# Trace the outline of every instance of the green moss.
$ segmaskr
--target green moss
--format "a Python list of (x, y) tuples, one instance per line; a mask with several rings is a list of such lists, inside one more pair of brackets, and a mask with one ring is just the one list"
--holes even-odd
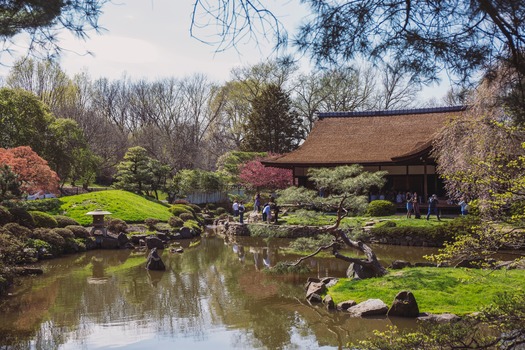
[(449, 312), (462, 315), (478, 311), (482, 307), (490, 305), (503, 290), (524, 291), (525, 281), (525, 271), (517, 270), (501, 270), (488, 272), (484, 270), (452, 268), (407, 268), (407, 269), (392, 271), (385, 277), (360, 280), (341, 279), (338, 284), (333, 287), (329, 288), (329, 293), (336, 303), (350, 299), (360, 302), (373, 298), (378, 298), (390, 306), (397, 293), (403, 290), (409, 290), (413, 292), (421, 312), (440, 313)]

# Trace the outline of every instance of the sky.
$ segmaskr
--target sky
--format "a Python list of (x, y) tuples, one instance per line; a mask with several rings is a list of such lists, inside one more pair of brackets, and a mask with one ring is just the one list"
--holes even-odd
[[(231, 48), (225, 52), (216, 52), (217, 47), (205, 44), (190, 36), (190, 29), (193, 0), (116, 0), (119, 4), (113, 3), (106, 4), (99, 22), (107, 30), (101, 35), (93, 34), (88, 41), (82, 42), (69, 35), (64, 35), (63, 45), (76, 53), (93, 52), (93, 56), (83, 56), (73, 53), (68, 53), (62, 57), (61, 65), (69, 73), (76, 73), (86, 68), (93, 77), (119, 78), (125, 73), (132, 78), (147, 78), (152, 79), (169, 76), (181, 77), (195, 73), (204, 73), (214, 80), (222, 81), (229, 78), (231, 69), (237, 66), (254, 64), (268, 59), (273, 50), (273, 44), (261, 38), (259, 45), (254, 40), (238, 46), (236, 50)], [(284, 15), (279, 18), (288, 26), (293, 26), (300, 21), (305, 12), (291, 0), (277, 10)], [(294, 16), (283, 14), (292, 12)], [(202, 33), (202, 37), (206, 39), (206, 33)]]
[[(229, 79), (232, 68), (256, 64), (275, 57), (274, 42), (261, 36), (259, 41), (250, 40), (224, 52), (216, 52), (217, 47), (205, 44), (190, 36), (190, 29), (193, 0), (115, 0), (105, 5), (98, 24), (105, 29), (100, 35), (92, 31), (89, 39), (85, 41), (74, 38), (70, 33), (62, 33), (60, 44), (65, 50), (61, 57), (60, 65), (70, 77), (86, 70), (93, 79), (104, 77), (111, 79), (119, 79), (125, 75), (135, 80), (142, 79), (155, 80), (159, 78), (170, 77), (182, 78), (197, 73), (204, 73), (213, 81), (225, 81)], [(272, 8), (291, 35), (307, 14), (306, 9), (298, 4), (300, 0), (262, 1)], [(434, 87), (425, 88), (421, 98), (426, 99), (433, 97), (439, 98), (446, 92), (446, 87)], [(310, 61), (306, 58), (302, 58), (299, 65), (304, 72), (310, 69)], [(0, 75), (6, 76), (8, 68), (0, 68)], [(201, 38), (206, 39), (207, 33), (202, 33)], [(93, 55), (86, 55), (88, 51)]]

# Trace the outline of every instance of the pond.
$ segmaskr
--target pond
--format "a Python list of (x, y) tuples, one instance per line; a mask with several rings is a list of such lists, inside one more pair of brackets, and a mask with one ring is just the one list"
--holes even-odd
[[(147, 253), (126, 250), (114, 251), (93, 251), (43, 262), (38, 266), (44, 269), (44, 275), (24, 279), (0, 305), (0, 348), (5, 349), (166, 349), (181, 348), (204, 349), (339, 349), (349, 342), (371, 335), (374, 328), (383, 330), (393, 323), (402, 328), (413, 326), (413, 321), (401, 319), (368, 319), (350, 318), (346, 314), (327, 311), (320, 305), (311, 305), (306, 302), (303, 286), (308, 276), (287, 275), (276, 276), (263, 272), (265, 265), (272, 265), (281, 260), (296, 260), (279, 249), (288, 242), (282, 239), (237, 238), (233, 243), (211, 235), (196, 242), (184, 242), (184, 254), (162, 251), (162, 258), (166, 265), (166, 272), (147, 271), (145, 267)], [(429, 248), (417, 248), (374, 246), (378, 256), (387, 265), (390, 260), (403, 258), (412, 262), (424, 261), (422, 256), (436, 251)], [(312, 272), (310, 276), (344, 276), (348, 263), (334, 259), (314, 259), (309, 262)]]

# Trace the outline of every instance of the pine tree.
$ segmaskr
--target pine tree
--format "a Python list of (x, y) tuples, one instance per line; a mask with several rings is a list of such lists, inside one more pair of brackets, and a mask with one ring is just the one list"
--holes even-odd
[(301, 125), (302, 121), (297, 112), (291, 109), (291, 101), (288, 95), (277, 85), (271, 84), (266, 87), (254, 100), (252, 104), (253, 109), (247, 119), (247, 123), (245, 126), (245, 135), (241, 147), (245, 151), (253, 151), (260, 152), (265, 151), (275, 153), (285, 153), (294, 150), (298, 145), (301, 138)]

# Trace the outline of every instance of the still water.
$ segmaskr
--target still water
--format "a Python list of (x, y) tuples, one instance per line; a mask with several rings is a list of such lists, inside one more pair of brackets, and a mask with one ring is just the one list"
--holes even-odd
[[(147, 253), (130, 251), (93, 251), (44, 262), (39, 265), (45, 271), (44, 275), (24, 279), (0, 305), (0, 349), (233, 349), (340, 349), (348, 343), (371, 335), (374, 329), (384, 330), (393, 323), (402, 328), (413, 326), (412, 322), (401, 319), (355, 319), (341, 313), (327, 311), (320, 305), (311, 305), (306, 302), (303, 285), (308, 276), (275, 276), (263, 272), (265, 266), (272, 266), (280, 260), (293, 260), (297, 257), (285, 256), (280, 247), (287, 244), (287, 240), (242, 238), (227, 242), (211, 235), (194, 242), (183, 242), (184, 252), (180, 254), (164, 250), (161, 255), (166, 267), (165, 272), (147, 271), (145, 267)], [(436, 251), (423, 248), (411, 248), (409, 257), (406, 247), (386, 247), (376, 246), (375, 250), (386, 266), (391, 260), (402, 258), (412, 262), (423, 261), (422, 256)], [(309, 262), (313, 277), (344, 276), (347, 263), (334, 259), (316, 259)]]

